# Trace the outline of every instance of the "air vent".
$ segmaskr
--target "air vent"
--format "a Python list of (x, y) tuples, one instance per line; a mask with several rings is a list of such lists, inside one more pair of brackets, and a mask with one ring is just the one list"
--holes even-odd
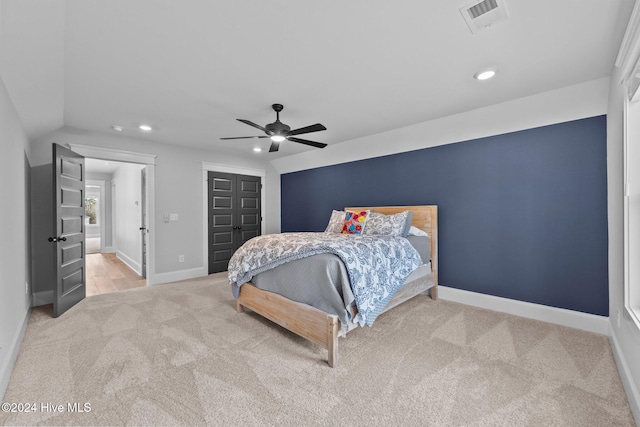
[(460, 11), (464, 19), (472, 33), (476, 33), (481, 30), (492, 26), (500, 22), (505, 21), (508, 17), (506, 7), (503, 0), (476, 0), (460, 9)]
[(497, 8), (497, 2), (494, 0), (486, 0), (469, 8), (468, 12), (472, 19), (475, 19), (486, 13)]

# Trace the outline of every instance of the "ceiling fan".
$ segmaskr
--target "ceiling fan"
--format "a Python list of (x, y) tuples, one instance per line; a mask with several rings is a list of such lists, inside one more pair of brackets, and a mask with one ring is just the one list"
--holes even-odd
[(325, 126), (319, 123), (301, 128), (293, 130), (287, 125), (279, 121), (279, 114), (283, 109), (283, 104), (273, 104), (272, 107), (276, 114), (276, 121), (263, 127), (248, 120), (240, 119), (236, 120), (261, 130), (267, 135), (261, 136), (231, 137), (220, 138), (224, 140), (258, 138), (270, 138), (272, 142), (268, 152), (274, 152), (278, 151), (280, 143), (285, 140), (299, 143), (319, 148), (325, 148), (327, 144), (294, 137), (296, 135), (326, 130)]

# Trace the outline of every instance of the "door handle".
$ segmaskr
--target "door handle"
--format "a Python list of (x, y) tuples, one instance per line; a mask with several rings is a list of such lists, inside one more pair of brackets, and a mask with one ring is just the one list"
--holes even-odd
[(67, 238), (65, 237), (57, 237), (59, 238), (53, 237), (49, 237), (48, 240), (50, 242), (56, 242), (63, 241), (63, 242), (67, 240)]
[(231, 228), (234, 230), (240, 230), (243, 228), (240, 226), (235, 226)]

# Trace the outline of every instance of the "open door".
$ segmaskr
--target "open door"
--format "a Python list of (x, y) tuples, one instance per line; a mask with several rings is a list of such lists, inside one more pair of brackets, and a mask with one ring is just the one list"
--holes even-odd
[(57, 317), (86, 297), (85, 249), (84, 196), (85, 178), (84, 157), (58, 144), (53, 144), (53, 153), (54, 211), (56, 236), (49, 237), (48, 241), (56, 245), (56, 284), (54, 292), (53, 316)]

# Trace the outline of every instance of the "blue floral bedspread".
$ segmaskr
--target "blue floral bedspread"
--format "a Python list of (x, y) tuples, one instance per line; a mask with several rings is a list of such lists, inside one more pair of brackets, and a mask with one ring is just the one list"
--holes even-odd
[(365, 324), (371, 326), (409, 274), (423, 263), (420, 256), (407, 239), (399, 237), (337, 234), (320, 232), (316, 233), (287, 233), (258, 236), (248, 241), (236, 251), (229, 262), (228, 274), (235, 296), (239, 295), (239, 287), (251, 280), (253, 276), (288, 262), (322, 253), (330, 253), (339, 257), (343, 262), (347, 270), (358, 313), (354, 320), (361, 326)]

